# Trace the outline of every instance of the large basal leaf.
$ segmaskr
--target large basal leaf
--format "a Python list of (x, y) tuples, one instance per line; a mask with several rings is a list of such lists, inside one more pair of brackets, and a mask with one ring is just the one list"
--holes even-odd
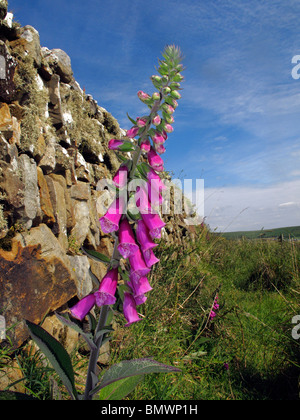
[(30, 332), (31, 337), (34, 340), (41, 350), (49, 360), (55, 370), (60, 377), (63, 383), (67, 389), (70, 395), (75, 399), (77, 399), (77, 393), (75, 387), (74, 372), (69, 355), (62, 345), (53, 337), (46, 331), (41, 327), (27, 320), (26, 319), (26, 323)]
[(137, 375), (139, 376), (134, 376), (127, 378), (122, 379), (118, 381), (114, 382), (100, 390), (99, 397), (100, 400), (121, 400), (131, 393), (135, 388), (143, 379), (144, 375)]
[(76, 322), (76, 320), (73, 321), (69, 318), (68, 314), (61, 315), (57, 313), (55, 313), (55, 314), (60, 321), (65, 325), (73, 329), (80, 334), (81, 334), (87, 343), (91, 351), (97, 347), (93, 341), (93, 337), (91, 333), (88, 333), (83, 330), (79, 323)]
[(170, 366), (161, 363), (149, 358), (145, 358), (141, 359), (136, 359), (124, 361), (114, 365), (108, 369), (102, 377), (100, 384), (90, 392), (94, 394), (100, 390), (122, 379), (131, 377), (136, 376), (154, 373), (158, 373), (165, 372), (163, 373), (174, 372), (180, 372), (180, 369)]

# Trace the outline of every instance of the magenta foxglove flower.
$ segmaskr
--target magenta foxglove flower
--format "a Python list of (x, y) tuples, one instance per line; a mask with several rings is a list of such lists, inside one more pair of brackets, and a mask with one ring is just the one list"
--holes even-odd
[(132, 138), (136, 137), (137, 133), (138, 135), (139, 127), (137, 126), (132, 127), (130, 130), (127, 130), (126, 136), (130, 138)]
[(119, 147), (124, 144), (124, 141), (123, 140), (115, 139), (111, 139), (108, 143), (108, 148), (111, 150), (118, 150)]
[(127, 185), (128, 177), (129, 172), (128, 167), (123, 165), (123, 166), (120, 167), (114, 177), (113, 180), (114, 185), (119, 188), (123, 188)]
[(103, 278), (101, 282), (98, 290), (94, 294), (96, 301), (97, 306), (100, 307), (104, 305), (111, 305), (115, 303), (116, 299), (115, 295), (118, 281), (118, 268), (114, 268), (114, 269), (109, 270), (105, 276)]
[(155, 170), (158, 171), (162, 171), (163, 169), (163, 163), (164, 163), (162, 159), (152, 147), (151, 148), (148, 154), (148, 162), (151, 167)]
[(127, 327), (136, 322), (141, 321), (141, 318), (139, 318), (136, 308), (136, 303), (134, 298), (129, 292), (125, 292), (124, 294), (123, 309), (124, 316), (128, 322), (124, 325)]
[(216, 313), (213, 311), (210, 312), (210, 318), (209, 316), (210, 320), (211, 320), (215, 318), (216, 317)]
[(82, 299), (70, 309), (70, 311), (73, 317), (82, 321), (85, 317), (91, 310), (94, 306), (96, 302), (96, 300), (94, 294), (91, 294), (86, 296)]
[(143, 127), (147, 124), (148, 120), (148, 117), (139, 117), (141, 118), (137, 118), (137, 123), (136, 123), (138, 127)]
[(147, 277), (142, 277), (137, 280), (130, 276), (130, 282), (128, 282), (128, 284), (131, 288), (133, 291), (134, 295), (141, 295), (149, 292), (152, 290), (153, 290), (148, 281)]
[(153, 242), (150, 236), (149, 231), (142, 219), (141, 219), (137, 221), (136, 232), (137, 239), (140, 245), (142, 253), (143, 253), (158, 246), (158, 244)]
[(153, 188), (157, 190), (158, 191), (167, 189), (167, 188), (163, 182), (158, 174), (151, 168), (150, 168), (147, 174), (148, 183), (149, 181), (151, 184), (151, 188)]
[(154, 135), (152, 137), (153, 142), (157, 145), (158, 144), (162, 144), (166, 141), (164, 137), (160, 132), (156, 131), (155, 131)]
[(125, 219), (120, 223), (119, 234), (119, 241), (118, 250), (123, 257), (125, 259), (133, 255), (137, 252), (139, 248), (135, 241), (134, 235), (131, 227), (127, 219)]
[(129, 257), (129, 261), (131, 268), (130, 275), (133, 279), (137, 281), (138, 280), (142, 277), (146, 276), (151, 270), (147, 266), (145, 262), (144, 258), (140, 249), (138, 249), (138, 250), (134, 255)]
[(121, 217), (124, 212), (125, 207), (124, 198), (119, 197), (115, 199), (104, 216), (100, 218), (100, 222), (101, 228), (104, 233), (110, 233), (118, 230)]
[(138, 209), (140, 213), (152, 213), (153, 211), (151, 207), (151, 204), (149, 200), (148, 193), (147, 194), (148, 187), (147, 189), (148, 184), (147, 183), (145, 187), (139, 187), (139, 185), (136, 189), (135, 198), (137, 209)]
[(143, 251), (143, 256), (146, 264), (149, 268), (160, 261), (155, 255), (152, 249), (150, 249), (146, 251)]
[(147, 138), (145, 139), (141, 142), (141, 150), (146, 151), (144, 152), (149, 152), (151, 148), (151, 144), (149, 139)]
[(161, 230), (165, 225), (165, 224), (161, 219), (158, 214), (153, 214), (147, 213), (149, 214), (141, 214), (142, 218), (142, 219), (149, 230), (150, 237), (154, 239), (155, 238), (159, 239), (160, 237), (161, 239)]

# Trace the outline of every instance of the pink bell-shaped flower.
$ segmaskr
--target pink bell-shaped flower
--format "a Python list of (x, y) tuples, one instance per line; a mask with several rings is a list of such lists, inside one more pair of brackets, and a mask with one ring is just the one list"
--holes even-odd
[(128, 258), (128, 257), (133, 255), (137, 252), (139, 248), (135, 241), (134, 235), (131, 227), (127, 219), (125, 219), (121, 221), (119, 231), (119, 241), (118, 250), (123, 257), (124, 258)]
[(106, 305), (111, 305), (115, 303), (116, 299), (115, 295), (118, 281), (118, 268), (110, 269), (107, 273), (103, 278), (101, 282), (98, 290), (94, 294), (97, 306), (100, 307)]
[(163, 160), (157, 153), (152, 146), (148, 154), (148, 162), (151, 167), (155, 170), (160, 172), (163, 171), (163, 164), (164, 164)]
[(140, 278), (145, 276), (150, 272), (150, 268), (148, 268), (144, 260), (142, 253), (140, 249), (138, 249), (138, 250), (134, 255), (129, 257), (129, 261), (131, 268), (130, 274), (133, 279), (136, 280), (140, 279)]
[(149, 214), (141, 214), (142, 218), (142, 219), (149, 230), (150, 237), (154, 239), (155, 238), (160, 239), (161, 237), (161, 230), (165, 225), (165, 224), (161, 219), (158, 214), (153, 214), (147, 213)]
[(125, 198), (121, 197), (115, 199), (104, 216), (100, 218), (100, 222), (101, 228), (104, 233), (110, 233), (118, 230), (121, 217), (124, 212), (125, 206), (124, 199)]
[(141, 318), (139, 318), (136, 308), (136, 303), (134, 298), (131, 293), (127, 292), (124, 293), (123, 310), (124, 316), (128, 322), (124, 325), (127, 327), (136, 322), (141, 321)]
[(73, 317), (81, 321), (85, 318), (85, 317), (91, 310), (94, 306), (96, 302), (96, 300), (94, 294), (91, 294), (86, 296), (82, 299), (70, 309), (70, 311)]

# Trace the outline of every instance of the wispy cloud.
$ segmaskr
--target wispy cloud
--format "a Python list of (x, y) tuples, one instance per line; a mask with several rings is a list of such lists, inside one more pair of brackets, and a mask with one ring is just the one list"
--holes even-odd
[(205, 190), (205, 214), (207, 217), (207, 221), (213, 229), (220, 231), (257, 230), (264, 228), (271, 228), (300, 225), (300, 180), (292, 182), (282, 183), (264, 188), (242, 187), (231, 187), (216, 189), (209, 188)]

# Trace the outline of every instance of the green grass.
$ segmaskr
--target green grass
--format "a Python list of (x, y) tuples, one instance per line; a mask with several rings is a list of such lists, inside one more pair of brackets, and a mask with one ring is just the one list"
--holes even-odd
[[(149, 299), (141, 309), (145, 318), (130, 329), (120, 328), (116, 331), (112, 344), (113, 362), (138, 357), (151, 356), (158, 360), (181, 368), (182, 374), (151, 375), (131, 394), (130, 399), (265, 400), (298, 399), (298, 379), (300, 372), (300, 343), (291, 338), (291, 318), (300, 313), (299, 290), (300, 249), (297, 244), (260, 241), (228, 241), (220, 237), (202, 232), (196, 244), (188, 244), (186, 249), (160, 247), (161, 263), (155, 267), (152, 277), (153, 290), (149, 295)], [(218, 287), (220, 308), (215, 319), (209, 320), (209, 314)], [(225, 368), (224, 363), (228, 364), (229, 370)]]
[[(111, 364), (134, 358), (151, 357), (158, 361), (181, 368), (181, 373), (159, 374), (148, 375), (127, 398), (133, 400), (297, 400), (299, 396), (300, 354), (300, 342), (292, 338), (292, 317), (300, 314), (299, 296), (300, 292), (300, 244), (296, 242), (229, 240), (204, 230), (198, 232), (196, 243), (187, 242), (185, 247), (167, 246), (161, 242), (155, 253), (160, 257), (160, 263), (155, 265), (149, 278), (153, 290), (149, 293), (147, 302), (138, 308), (144, 320), (126, 329), (123, 314), (115, 310), (115, 330), (112, 334), (111, 347)], [(41, 380), (41, 388), (45, 387), (42, 378), (49, 382), (49, 374), (31, 368), (26, 359), (19, 363), (29, 378), (26, 383), (27, 390), (34, 386), (32, 393), (42, 399), (48, 398), (49, 390), (36, 387)], [(220, 307), (215, 318), (211, 320), (209, 315), (217, 293)]]
[(227, 239), (240, 239), (244, 238), (251, 239), (275, 239), (283, 235), (284, 239), (295, 239), (300, 240), (300, 226), (293, 227), (287, 227), (272, 229), (264, 229), (256, 231), (243, 231), (223, 233), (220, 235), (223, 236)]

